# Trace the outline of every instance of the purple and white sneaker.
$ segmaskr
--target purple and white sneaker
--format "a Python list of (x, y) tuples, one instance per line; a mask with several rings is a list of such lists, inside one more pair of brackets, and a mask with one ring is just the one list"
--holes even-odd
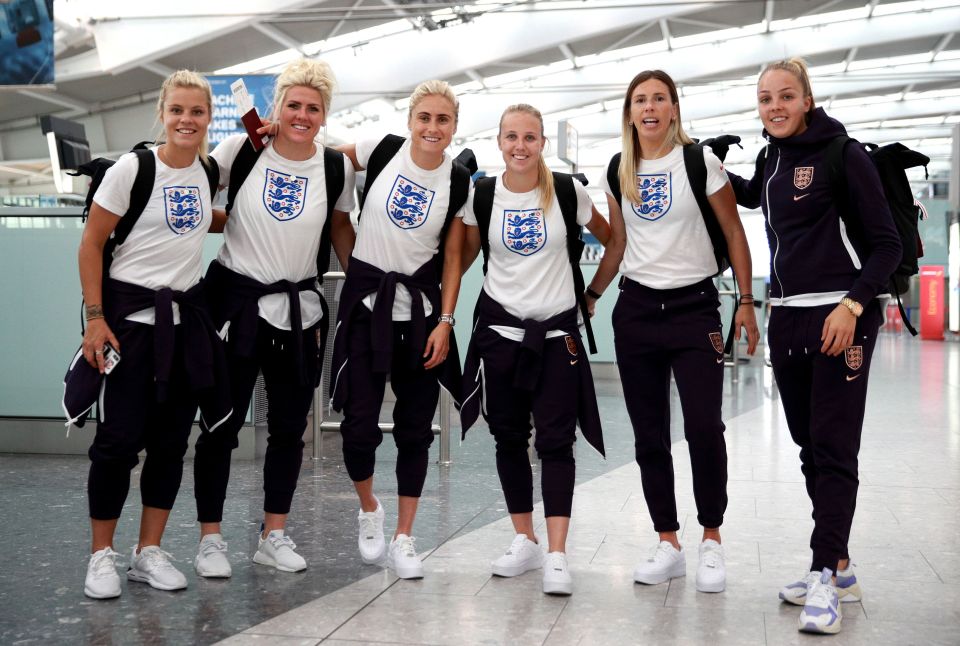
[[(854, 572), (854, 564), (850, 563), (847, 569), (838, 571), (836, 585), (841, 603), (862, 601), (862, 591)], [(779, 593), (779, 598), (783, 601), (796, 605), (805, 605), (808, 588), (814, 583), (820, 579), (820, 572), (812, 571), (802, 579), (784, 586)]]
[(842, 623), (842, 611), (836, 586), (832, 582), (833, 572), (827, 568), (824, 568), (818, 581), (813, 584), (808, 590), (806, 601), (798, 621), (799, 631), (822, 634), (835, 634), (840, 632)]

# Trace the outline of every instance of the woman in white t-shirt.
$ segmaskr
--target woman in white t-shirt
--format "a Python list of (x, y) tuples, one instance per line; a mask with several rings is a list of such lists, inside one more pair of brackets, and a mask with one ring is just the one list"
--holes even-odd
[[(434, 80), (421, 83), (410, 97), (409, 120), (410, 138), (392, 136), (341, 147), (358, 171), (367, 170), (356, 243), (341, 296), (333, 354), (332, 407), (345, 413), (341, 428), (345, 466), (360, 499), (358, 546), (364, 563), (383, 563), (402, 578), (421, 578), (424, 570), (415, 550), (412, 529), (427, 470), (428, 451), (433, 439), (432, 424), (442, 383), (457, 398), (459, 383), (459, 361), (451, 334), (460, 280), (460, 257), (464, 225), (455, 215), (466, 201), (471, 173), (445, 153), (457, 128), (458, 102), (448, 83)], [(384, 510), (372, 489), (376, 450), (384, 438), (378, 423), (388, 373), (395, 396), (393, 438), (397, 446), (398, 519), (395, 533), (388, 547), (383, 536)]]
[[(705, 147), (702, 153), (706, 169), (705, 196), (714, 214), (702, 214), (684, 154), (700, 150), (682, 130), (677, 89), (665, 71), (643, 71), (631, 81), (624, 99), (622, 115), (623, 149), (619, 167), (619, 191), (611, 187), (604, 176), (611, 218), (612, 238), (587, 294), (591, 301), (598, 299), (620, 268), (622, 290), (613, 313), (616, 356), (627, 408), (634, 429), (637, 462), (640, 467), (644, 495), (660, 542), (651, 558), (637, 565), (633, 579), (639, 583), (657, 584), (685, 574), (685, 553), (679, 543), (669, 420), (671, 371), (678, 388), (691, 459), (694, 493), (700, 523), (704, 528), (696, 583), (698, 591), (719, 592), (725, 588), (725, 570), (719, 530), (726, 506), (727, 461), (721, 414), (724, 357), (717, 291), (712, 279), (719, 269), (705, 218), (715, 218), (726, 241), (741, 295), (734, 322), (737, 340), (745, 327), (751, 355), (758, 340), (751, 290), (751, 259), (732, 191), (720, 161)], [(620, 203), (612, 196), (622, 194)]]
[(219, 429), (202, 435), (197, 443), (194, 466), (196, 498), (201, 539), (194, 569), (203, 577), (230, 577), (231, 571), (221, 525), (232, 451), (238, 445), (237, 435), (244, 423), (258, 374), (262, 373), (267, 396), (267, 446), (264, 459), (264, 517), (253, 561), (286, 572), (302, 571), (307, 566), (285, 529), (301, 466), (307, 417), (319, 379), (327, 327), (327, 307), (317, 285), (327, 267), (331, 245), (345, 268), (355, 239), (348, 213), (354, 208), (354, 170), (345, 156), (317, 142), (328, 113), (335, 81), (330, 67), (322, 61), (302, 59), (289, 64), (277, 78), (273, 116), (274, 136), (258, 154), (244, 134), (228, 138), (212, 154), (222, 169), (221, 184), (229, 189), (223, 247), (207, 271), (208, 292), (214, 319), (227, 345), (234, 415)]
[[(542, 155), (546, 144), (541, 113), (529, 104), (508, 106), (501, 118), (497, 140), (506, 168), (501, 176), (479, 179), (470, 196), (464, 220), (466, 227), (465, 259), (469, 264), (483, 247), (485, 280), (477, 306), (476, 321), (465, 368), (464, 403), (460, 412), (464, 434), (481, 412), (496, 440), (496, 467), (516, 534), (506, 553), (491, 563), (494, 575), (510, 577), (542, 566), (544, 593), (569, 595), (573, 587), (564, 549), (571, 515), (575, 470), (573, 447), (578, 420), (585, 439), (603, 454), (603, 444), (592, 377), (578, 327), (578, 306), (582, 301), (580, 226), (586, 225), (603, 245), (609, 237), (609, 225), (594, 208), (582, 184), (568, 175), (550, 172)], [(531, 434), (531, 413), (536, 431), (535, 447), (542, 464), (542, 488), (549, 546), (545, 553), (533, 531), (532, 472), (527, 450)]]
[[(108, 170), (94, 196), (78, 254), (87, 325), (82, 346), (83, 358), (101, 373), (107, 372), (106, 359), (116, 362), (115, 350), (123, 357), (103, 378), (99, 400), (97, 429), (89, 454), (91, 461), (88, 488), (93, 545), (83, 592), (96, 600), (120, 596), (120, 580), (115, 569), (114, 532), (130, 486), (130, 471), (138, 462), (138, 451), (147, 450), (139, 484), (143, 503), (138, 544), (134, 548), (126, 578), (165, 590), (185, 589), (188, 581), (170, 562), (159, 545), (181, 481), (184, 453), (201, 396), (196, 385), (210, 386), (215, 377), (211, 372), (212, 351), (219, 342), (207, 312), (201, 285), (201, 251), (206, 232), (222, 227), (222, 219), (212, 229), (211, 178), (215, 187), (215, 168), (206, 161), (206, 136), (211, 117), (211, 89), (206, 80), (193, 72), (178, 71), (164, 81), (158, 102), (158, 113), (166, 140), (154, 149), (124, 155)], [(126, 217), (136, 219), (125, 240), (105, 255), (108, 240)], [(138, 177), (146, 180), (149, 196), (134, 188)], [(141, 210), (131, 204), (146, 204)]]

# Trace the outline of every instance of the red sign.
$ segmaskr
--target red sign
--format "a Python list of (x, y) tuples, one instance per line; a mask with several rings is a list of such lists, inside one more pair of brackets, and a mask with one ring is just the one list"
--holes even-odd
[(944, 288), (944, 280), (945, 272), (943, 266), (920, 266), (920, 335), (923, 340), (944, 340), (944, 319), (945, 315)]

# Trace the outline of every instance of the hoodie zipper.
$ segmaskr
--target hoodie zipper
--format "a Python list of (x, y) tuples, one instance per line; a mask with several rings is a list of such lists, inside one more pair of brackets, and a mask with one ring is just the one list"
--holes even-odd
[[(767, 203), (767, 223), (774, 235), (776, 244), (771, 265), (775, 277), (780, 287), (781, 299), (785, 297), (784, 289), (777, 270), (776, 261), (779, 250), (779, 237), (772, 223), (772, 208), (770, 198), (770, 183), (778, 171), (781, 157), (779, 147), (777, 150), (778, 155), (775, 167), (773, 172), (770, 176), (766, 183), (765, 192)], [(769, 154), (770, 148), (770, 144), (768, 139), (767, 146), (767, 155)]]

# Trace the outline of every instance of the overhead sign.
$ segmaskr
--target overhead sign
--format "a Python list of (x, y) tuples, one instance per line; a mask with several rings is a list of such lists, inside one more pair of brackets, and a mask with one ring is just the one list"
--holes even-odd
[(0, 0), (0, 86), (49, 85), (54, 82), (53, 14), (53, 0)]
[(267, 118), (272, 110), (275, 79), (272, 75), (224, 75), (206, 77), (211, 85), (213, 96), (213, 111), (212, 120), (208, 130), (208, 141), (211, 149), (231, 135), (246, 133), (241, 119), (247, 110), (237, 105), (231, 85), (242, 79), (255, 109), (262, 118)]

